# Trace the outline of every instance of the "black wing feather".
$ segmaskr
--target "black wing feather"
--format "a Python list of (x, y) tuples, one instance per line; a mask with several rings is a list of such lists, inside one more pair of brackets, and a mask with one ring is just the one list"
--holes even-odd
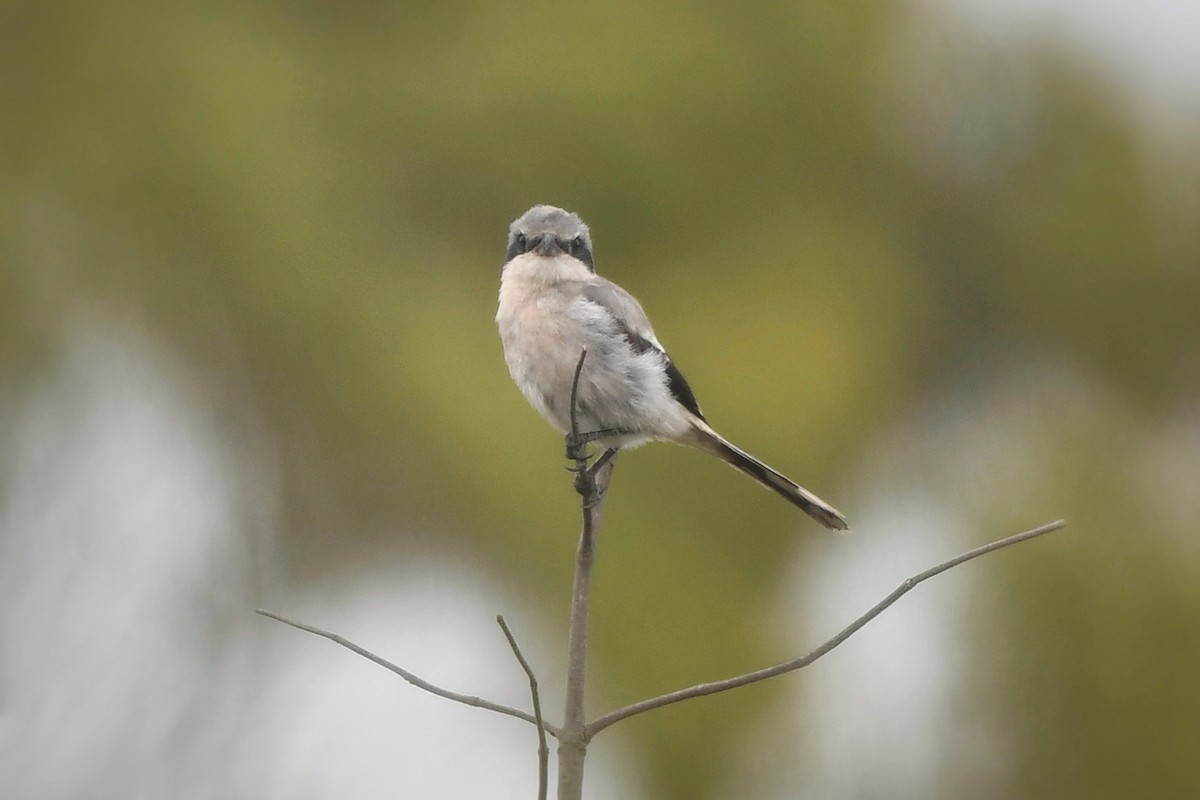
[(662, 354), (665, 360), (669, 391), (676, 400), (693, 414), (702, 420), (706, 421), (693, 391), (681, 372), (670, 357), (652, 342), (634, 332), (626, 326), (621, 325), (621, 332), (629, 342), (635, 353), (641, 354), (653, 351)]

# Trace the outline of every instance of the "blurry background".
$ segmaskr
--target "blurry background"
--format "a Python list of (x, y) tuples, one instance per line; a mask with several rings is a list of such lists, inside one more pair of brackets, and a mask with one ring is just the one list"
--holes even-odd
[(1200, 786), (1200, 19), (1195, 3), (1041, 2), (606, 4), (300, 2), (6, 2), (0, 12), (0, 775), (5, 797), (531, 797), (535, 780), (534, 731), (524, 724), (428, 696), (334, 645), (254, 616), (258, 605), (334, 630), (440, 684), (525, 707), (525, 682), (492, 618), (503, 611), (538, 668), (557, 719), (578, 508), (557, 437), (510, 385), (492, 320), (508, 222), (538, 201), (576, 209), (593, 228), (598, 269), (639, 295), (718, 429), (846, 511), (856, 534), (838, 539), (717, 462), (666, 444), (626, 454), (617, 471), (603, 529), (593, 608), (591, 712), (798, 655), (826, 638), (912, 573), (966, 548), (1064, 516), (1069, 530), (960, 568), (923, 587), (807, 672), (643, 716), (602, 733), (589, 752), (590, 795), (614, 798), (1063, 798), (1192, 797)]

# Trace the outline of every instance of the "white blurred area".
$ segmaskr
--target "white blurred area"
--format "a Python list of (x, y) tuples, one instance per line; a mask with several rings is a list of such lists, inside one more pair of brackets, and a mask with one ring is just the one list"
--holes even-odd
[(931, 13), (944, 17), (948, 14), (970, 24), (978, 32), (1009, 44), (1016, 40), (1050, 40), (1067, 48), (1071, 55), (1106, 75), (1112, 84), (1128, 90), (1138, 108), (1153, 125), (1177, 123), (1183, 117), (1200, 115), (1200, 5), (1192, 0), (1149, 0), (1140, 3), (1129, 0), (923, 0)]
[[(252, 456), (271, 452), (267, 443), (239, 442), (235, 453), (191, 377), (150, 346), (94, 322), (75, 326), (59, 366), (25, 397), (5, 396), (0, 466), (7, 474), (0, 509), (0, 769), (5, 798), (123, 797), (128, 798), (531, 797), (536, 787), (536, 732), (523, 722), (433, 697), (335, 644), (254, 615), (257, 605), (336, 631), (439, 685), (528, 709), (528, 686), (493, 618), (504, 611), (529, 656), (554, 678), (553, 666), (528, 617), (463, 560), (444, 553), (380, 564), (348, 585), (287, 588), (274, 576), (272, 466)], [(589, 762), (589, 785), (603, 796), (637, 797), (626, 767), (618, 776), (602, 746)]]

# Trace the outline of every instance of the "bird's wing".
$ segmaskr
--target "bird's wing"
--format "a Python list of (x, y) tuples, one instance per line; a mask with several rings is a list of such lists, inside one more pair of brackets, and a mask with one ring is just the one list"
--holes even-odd
[(661, 352), (666, 352), (655, 335), (650, 322), (644, 310), (634, 297), (618, 285), (596, 275), (592, 280), (585, 285), (582, 292), (585, 299), (601, 307), (627, 332), (635, 335)]
[(672, 396), (691, 413), (704, 420), (704, 416), (694, 393), (684, 377), (655, 335), (648, 317), (636, 299), (620, 286), (596, 275), (582, 290), (584, 299), (601, 307), (609, 314), (625, 336), (636, 353), (655, 351), (662, 356), (668, 381), (668, 388)]

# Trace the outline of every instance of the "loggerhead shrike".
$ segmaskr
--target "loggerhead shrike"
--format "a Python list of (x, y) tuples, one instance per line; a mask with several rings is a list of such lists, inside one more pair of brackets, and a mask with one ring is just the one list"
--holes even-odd
[(500, 285), (497, 322), (509, 371), (527, 400), (562, 434), (570, 431), (570, 404), (574, 373), (584, 347), (587, 353), (577, 387), (576, 409), (579, 432), (604, 432), (594, 439), (610, 450), (638, 446), (652, 440), (665, 440), (695, 447), (715, 455), (787, 499), (830, 530), (849, 530), (842, 514), (807, 490), (727, 441), (709, 426), (688, 383), (656, 337), (645, 312), (636, 299), (619, 286), (595, 274), (589, 229), (577, 215), (553, 206), (538, 205), (510, 225), (507, 254)]

